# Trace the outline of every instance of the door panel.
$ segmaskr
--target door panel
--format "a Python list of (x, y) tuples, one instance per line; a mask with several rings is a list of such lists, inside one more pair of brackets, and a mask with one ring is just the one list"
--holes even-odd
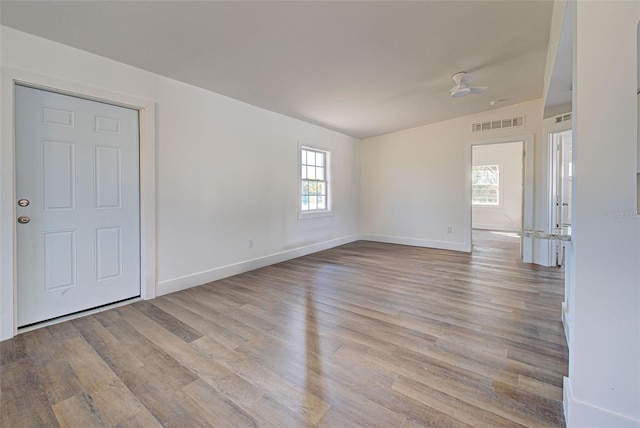
[(16, 215), (30, 217), (30, 222), (17, 224), (18, 325), (23, 326), (140, 295), (139, 160), (139, 138), (138, 111), (22, 86), (16, 86), (16, 198), (29, 200), (28, 206), (16, 206)]
[(43, 257), (44, 284), (45, 292), (59, 291), (65, 289), (76, 287), (76, 267), (77, 263), (76, 242), (76, 230), (52, 232), (45, 232), (43, 235), (44, 259)]
[(96, 171), (96, 175), (95, 179), (96, 187), (95, 191), (96, 195), (96, 208), (100, 209), (121, 208), (121, 202), (120, 194), (121, 190), (121, 149), (113, 147), (105, 147), (97, 146), (95, 149)]
[(43, 185), (44, 211), (63, 210), (75, 210), (75, 143), (47, 140), (43, 140)]
[(122, 227), (109, 227), (107, 228), (101, 228), (97, 229), (96, 238), (96, 264), (97, 272), (96, 281), (102, 281), (119, 277), (122, 273)]

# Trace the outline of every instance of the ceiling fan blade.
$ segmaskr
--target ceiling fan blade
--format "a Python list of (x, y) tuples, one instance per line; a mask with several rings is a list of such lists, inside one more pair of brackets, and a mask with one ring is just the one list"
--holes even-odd
[(487, 90), (488, 88), (487, 86), (484, 86), (480, 87), (471, 87), (470, 89), (472, 94), (480, 94)]
[(458, 86), (453, 89), (450, 93), (451, 97), (454, 98), (458, 98), (463, 97), (470, 94), (471, 92), (469, 88), (465, 86)]
[(466, 72), (459, 72), (452, 75), (452, 78), (454, 82), (456, 85), (454, 86), (458, 86), (464, 83), (462, 81), (466, 74)]

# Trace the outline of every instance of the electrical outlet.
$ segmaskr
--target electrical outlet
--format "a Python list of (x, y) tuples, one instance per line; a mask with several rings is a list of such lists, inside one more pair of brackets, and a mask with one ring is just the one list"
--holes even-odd
[(252, 238), (248, 240), (248, 246), (249, 248), (253, 248), (254, 246), (254, 239)]
[(448, 226), (447, 229), (447, 233), (450, 234), (452, 233), (453, 229), (453, 227), (452, 226)]

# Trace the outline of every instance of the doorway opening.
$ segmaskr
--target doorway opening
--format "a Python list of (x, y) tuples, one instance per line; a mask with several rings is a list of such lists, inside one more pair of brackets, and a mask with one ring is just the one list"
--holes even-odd
[[(572, 177), (573, 173), (572, 156), (572, 129), (549, 133), (550, 170), (550, 215), (551, 233), (571, 236), (572, 217), (571, 213), (572, 197)], [(565, 246), (563, 241), (549, 240), (550, 249), (551, 265), (561, 267), (565, 262)]]
[(471, 207), (472, 251), (489, 251), (493, 247), (502, 247), (505, 243), (510, 242), (512, 248), (518, 248), (518, 257), (523, 258), (523, 250), (522, 239), (519, 232), (523, 229), (524, 219), (524, 179), (525, 175), (524, 154), (524, 140), (472, 145), (471, 180)]

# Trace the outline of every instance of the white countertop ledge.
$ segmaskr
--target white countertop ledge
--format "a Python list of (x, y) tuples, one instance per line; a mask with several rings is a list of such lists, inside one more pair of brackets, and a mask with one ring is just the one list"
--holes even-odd
[(560, 241), (571, 241), (571, 235), (550, 233), (542, 231), (532, 230), (522, 230), (517, 233), (523, 237), (528, 237), (540, 239), (544, 239)]

